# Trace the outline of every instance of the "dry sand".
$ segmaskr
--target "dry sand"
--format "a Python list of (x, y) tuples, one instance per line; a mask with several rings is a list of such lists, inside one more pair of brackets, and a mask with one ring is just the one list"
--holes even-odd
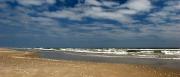
[(180, 77), (180, 70), (169, 69), (165, 68), (159, 68), (146, 65), (125, 64), (118, 64), (104, 63), (84, 62), (72, 61), (58, 60), (60, 61), (52, 60), (40, 59), (35, 53), (29, 52), (20, 52), (13, 50), (9, 49), (5, 49), (1, 48), (0, 51), (0, 77)]

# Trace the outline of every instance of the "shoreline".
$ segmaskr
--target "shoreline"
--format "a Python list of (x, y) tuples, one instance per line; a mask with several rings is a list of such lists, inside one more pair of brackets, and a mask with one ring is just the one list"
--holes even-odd
[(134, 64), (126, 64), (106, 63), (89, 62), (83, 61), (73, 61), (61, 60), (57, 60), (45, 59), (39, 58), (39, 56), (34, 54), (33, 52), (20, 52), (9, 49), (4, 49), (4, 51), (10, 51), (8, 52), (2, 52), (1, 53), (2, 49), (0, 49), (0, 77), (45, 77), (180, 77), (180, 70), (170, 69), (157, 67), (153, 67), (148, 65)]
[(103, 55), (97, 56), (93, 54), (82, 53), (70, 52), (56, 51), (58, 52), (54, 51), (38, 51), (37, 53), (39, 54), (41, 58), (51, 59), (56, 60), (64, 60), (79, 61), (92, 62), (105, 63), (122, 64), (134, 64), (149, 65), (159, 67), (167, 68), (180, 69), (180, 60), (168, 59), (164, 59), (148, 58), (143, 58), (129, 57), (125, 56), (107, 57), (106, 56), (104, 57)]

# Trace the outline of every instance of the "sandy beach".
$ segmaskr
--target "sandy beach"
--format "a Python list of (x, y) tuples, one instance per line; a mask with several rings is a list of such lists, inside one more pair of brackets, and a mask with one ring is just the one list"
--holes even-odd
[(0, 77), (180, 77), (180, 70), (176, 69), (172, 69), (156, 67), (146, 65), (128, 64), (123, 64), (107, 63), (87, 62), (74, 61), (58, 60), (54, 60), (42, 59), (37, 56), (35, 52), (20, 52), (15, 50), (2, 48), (0, 50)]

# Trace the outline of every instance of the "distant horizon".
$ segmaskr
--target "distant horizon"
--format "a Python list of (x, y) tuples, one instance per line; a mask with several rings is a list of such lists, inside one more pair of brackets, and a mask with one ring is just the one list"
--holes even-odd
[[(78, 48), (82, 49), (80, 48), (85, 49), (103, 49), (103, 47), (98, 48), (94, 48), (96, 47), (92, 48), (84, 47), (85, 48), (81, 47), (0, 47), (1, 48), (46, 48), (44, 49), (48, 48), (46, 49), (53, 48)], [(113, 47), (104, 47), (105, 49), (108, 48), (107, 49), (111, 48), (120, 49), (180, 49), (180, 47), (178, 48), (179, 47), (175, 48), (171, 48), (167, 47), (163, 48), (156, 48), (158, 47), (154, 48), (127, 48)]]

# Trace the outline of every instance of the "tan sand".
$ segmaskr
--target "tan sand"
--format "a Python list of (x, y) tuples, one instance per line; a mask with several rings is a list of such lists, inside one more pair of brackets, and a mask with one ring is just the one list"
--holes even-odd
[(14, 52), (14, 50), (6, 49), (0, 49), (0, 77), (180, 77), (180, 70), (169, 69), (163, 68), (159, 68), (146, 65), (142, 65), (124, 64), (120, 64), (102, 63), (86, 62), (70, 61), (58, 60), (60, 61), (41, 59), (39, 59), (35, 53), (29, 52)]

